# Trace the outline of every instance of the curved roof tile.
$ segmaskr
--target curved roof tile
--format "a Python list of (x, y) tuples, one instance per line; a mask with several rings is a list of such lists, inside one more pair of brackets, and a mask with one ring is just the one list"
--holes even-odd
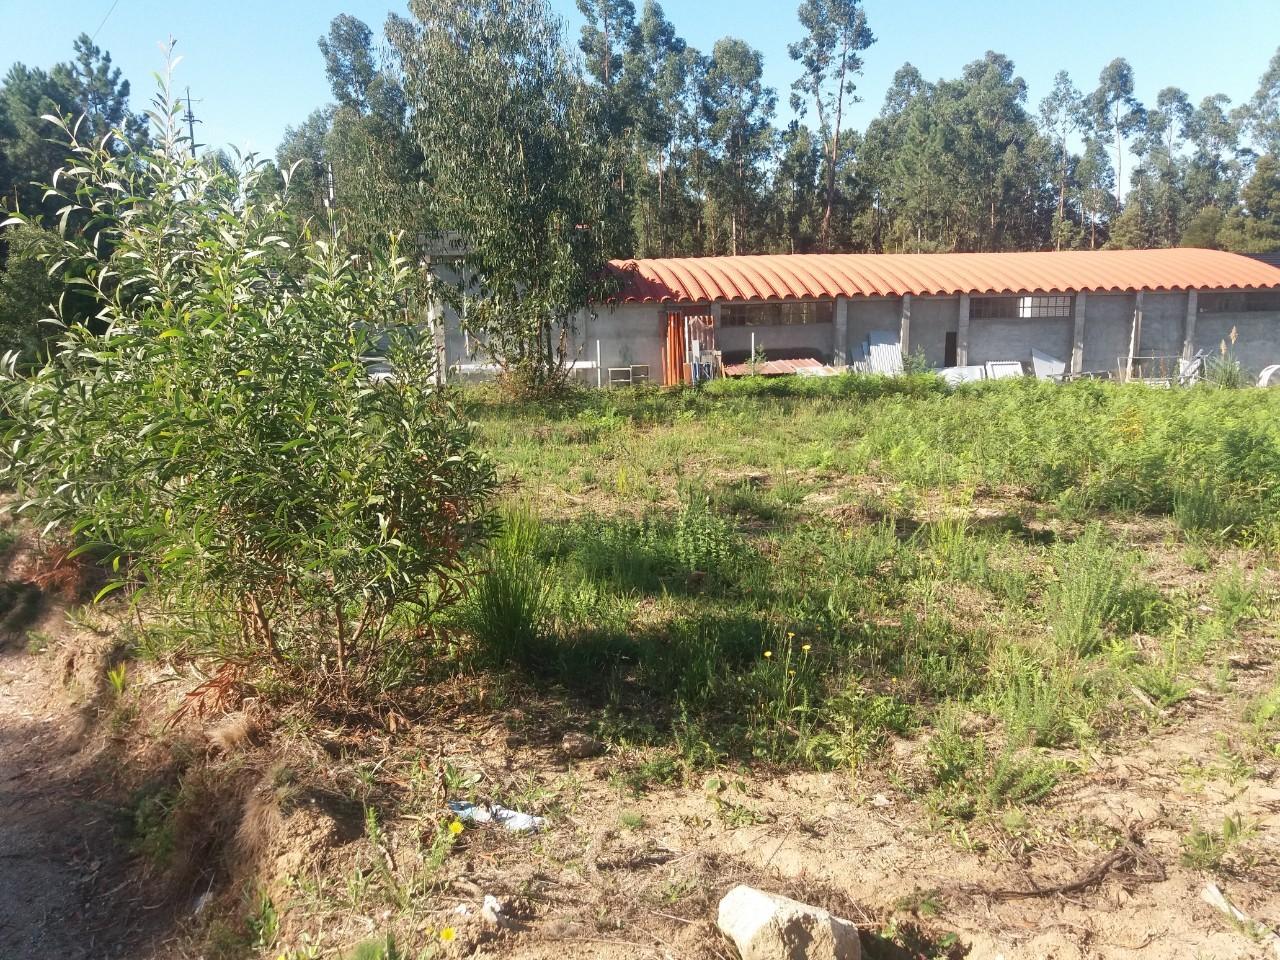
[(907, 254), (809, 254), (621, 260), (611, 262), (611, 268), (623, 275), (623, 287), (615, 299), (624, 302), (690, 302), (824, 298), (838, 296), (873, 296), (1095, 292), (1249, 289), (1280, 289), (1280, 269), (1252, 258), (1214, 250), (1179, 248), (1175, 249), (997, 253)]

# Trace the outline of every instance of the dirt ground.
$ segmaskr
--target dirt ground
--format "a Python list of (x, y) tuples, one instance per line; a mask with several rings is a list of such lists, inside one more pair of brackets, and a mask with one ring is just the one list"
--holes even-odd
[[(1071, 958), (1248, 958), (1280, 955), (1201, 900), (1204, 887), (1213, 881), (1242, 912), (1273, 929), (1280, 928), (1280, 763), (1241, 761), (1242, 703), (1274, 682), (1280, 647), (1270, 626), (1233, 662), (1229, 694), (1200, 690), (1151, 722), (1147, 733), (1073, 760), (1079, 768), (1041, 804), (991, 830), (931, 824), (911, 784), (921, 744), (895, 742), (884, 762), (862, 772), (790, 773), (738, 768), (633, 792), (621, 782), (647, 755), (621, 746), (584, 761), (564, 757), (559, 738), (589, 718), (538, 713), (537, 704), (437, 716), (334, 749), (334, 731), (270, 731), (230, 746), (240, 776), (271, 777), (287, 761), (323, 785), (307, 806), (277, 817), (259, 880), (275, 893), (280, 926), (269, 943), (214, 949), (193, 914), (203, 885), (215, 894), (209, 915), (242, 917), (244, 897), (221, 868), (201, 867), (181, 885), (160, 883), (128, 840), (129, 794), (138, 781), (126, 768), (140, 753), (125, 743), (148, 728), (121, 729), (101, 701), (110, 643), (69, 622), (62, 607), (26, 584), (11, 566), (0, 658), (0, 958), (273, 958), (306, 942), (323, 945), (322, 957), (390, 926), (412, 936), (451, 925), (457, 939), (433, 946), (441, 955), (530, 960), (642, 957), (732, 960), (734, 952), (713, 927), (717, 902), (730, 887), (742, 881), (826, 906), (860, 924), (870, 957)], [(478, 795), (525, 796), (549, 820), (545, 833), (521, 837), (484, 827), (466, 832), (417, 902), (405, 909), (334, 895), (370, 864), (371, 840), (361, 829), (328, 825), (346, 815), (313, 799), (340, 793), (344, 765), (358, 755), (399, 783), (397, 771), (425, 761), (468, 773)], [(1214, 830), (1229, 816), (1247, 825), (1247, 837), (1212, 872), (1183, 865), (1184, 839), (1196, 825)], [(440, 819), (440, 810), (420, 809), (420, 816), (387, 821), (380, 845), (394, 874), (409, 876), (423, 819)], [(510, 923), (496, 930), (477, 916), (486, 892), (505, 903)], [(253, 791), (239, 791), (243, 818), (253, 818)], [(171, 686), (138, 697), (172, 704)], [(206, 762), (230, 762), (215, 750)]]
[(120, 812), (114, 795), (110, 744), (98, 728), (91, 695), (74, 704), (50, 654), (27, 649), (70, 635), (63, 606), (23, 579), (24, 558), (16, 558), (17, 574), (0, 584), (6, 603), (0, 626), (0, 957), (72, 960), (135, 956), (154, 925), (140, 896), (127, 852), (117, 842)]

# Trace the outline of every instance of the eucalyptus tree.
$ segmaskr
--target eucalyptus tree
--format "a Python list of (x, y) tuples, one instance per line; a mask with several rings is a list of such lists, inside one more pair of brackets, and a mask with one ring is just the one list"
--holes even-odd
[(1225, 211), (1233, 205), (1238, 195), (1242, 170), (1240, 143), (1241, 132), (1238, 117), (1230, 108), (1230, 100), (1223, 93), (1203, 98), (1189, 116), (1185, 125), (1186, 138), (1191, 148), (1183, 186), (1184, 200), (1191, 209), (1213, 206)]
[(1273, 154), (1265, 154), (1256, 161), (1251, 175), (1241, 191), (1241, 202), (1220, 224), (1220, 229), (1214, 236), (1217, 244), (1225, 249), (1248, 253), (1266, 253), (1280, 251), (1280, 158)]
[(899, 71), (879, 118), (870, 125), (863, 152), (887, 219), (886, 242), (893, 248), (918, 251), (1015, 249), (1042, 245), (1052, 218), (1047, 192), (1049, 155), (1025, 107), (1026, 89), (1008, 58), (990, 51), (985, 57), (966, 65), (960, 78), (927, 84), (910, 64)]
[(634, 81), (629, 70), (624, 72), (623, 58), (635, 49), (638, 39), (634, 4), (629, 0), (577, 0), (577, 7), (584, 20), (578, 45), (584, 56), (586, 69), (600, 84), (606, 100), (604, 111), (606, 122), (612, 134), (620, 135), (632, 125), (632, 113), (638, 104), (634, 96)]
[(763, 84), (763, 58), (760, 52), (738, 38), (725, 37), (715, 43), (703, 80), (702, 107), (711, 160), (708, 190), (717, 219), (727, 221), (728, 234), (727, 253), (736, 254), (747, 245), (746, 227), (748, 215), (759, 200), (763, 186), (763, 167), (773, 151), (774, 139), (772, 120), (776, 105), (776, 92)]
[(1120, 203), (1123, 186), (1123, 158), (1128, 137), (1142, 131), (1146, 121), (1146, 111), (1134, 94), (1134, 78), (1132, 68), (1125, 58), (1116, 58), (1106, 65), (1100, 73), (1098, 86), (1088, 98), (1088, 112), (1092, 122), (1094, 138), (1103, 144), (1114, 145), (1116, 161), (1115, 174), (1116, 204)]
[(824, 247), (829, 247), (846, 104), (857, 102), (855, 78), (861, 73), (863, 65), (861, 53), (872, 45), (876, 39), (868, 27), (865, 11), (858, 0), (802, 0), (798, 10), (799, 19), (806, 32), (802, 40), (787, 47), (790, 57), (802, 66), (802, 74), (792, 85), (791, 107), (802, 117), (809, 101), (813, 102), (818, 122), (818, 130), (824, 142), (824, 207), (820, 231), (820, 241)]
[(1089, 237), (1089, 249), (1096, 249), (1105, 241), (1106, 227), (1116, 212), (1117, 204), (1114, 194), (1117, 190), (1115, 172), (1110, 163), (1106, 142), (1092, 136), (1086, 136), (1084, 149), (1077, 166), (1077, 174), (1081, 209)]
[(706, 67), (705, 58), (680, 37), (656, 0), (646, 0), (635, 30), (634, 42), (621, 60), (626, 93), (632, 100), (631, 114), (635, 188), (632, 192), (636, 218), (636, 236), (639, 255), (666, 255), (697, 252), (698, 197), (693, 193), (693, 169), (701, 131), (697, 108), (700, 81)]
[(1077, 161), (1072, 152), (1071, 140), (1081, 129), (1082, 95), (1072, 82), (1067, 71), (1059, 71), (1055, 76), (1052, 92), (1041, 101), (1039, 107), (1040, 128), (1047, 142), (1054, 174), (1057, 200), (1052, 230), (1052, 239), (1055, 249), (1061, 250), (1063, 246), (1074, 247), (1079, 240), (1079, 226), (1068, 217), (1068, 200), (1069, 182)]
[(1266, 70), (1259, 81), (1259, 87), (1247, 106), (1243, 118), (1247, 124), (1251, 138), (1259, 153), (1280, 156), (1280, 47), (1272, 57)]
[(615, 185), (618, 157), (607, 137), (598, 102), (565, 44), (563, 26), (543, 0), (413, 0), (410, 18), (392, 18), (388, 30), (402, 68), (411, 124), (423, 156), (424, 198), (440, 226), (459, 233), (468, 247), (463, 279), (442, 289), (457, 305), (466, 302), (465, 322), (482, 349), (521, 387), (535, 390), (554, 389), (564, 382), (573, 353), (571, 334), (576, 315), (611, 290), (604, 261), (630, 246)]
[(810, 252), (818, 244), (824, 215), (821, 203), (820, 184), (823, 149), (808, 127), (794, 119), (780, 134), (778, 160), (770, 181), (767, 199), (771, 245), (777, 252), (794, 253)]
[(373, 31), (358, 18), (344, 14), (334, 18), (326, 35), (318, 40), (334, 102), (312, 113), (300, 126), (287, 129), (276, 154), (280, 168), (291, 172), (289, 195), (295, 211), (313, 220), (313, 229), (336, 233), (353, 251), (384, 251), (390, 235), (399, 231), (414, 238), (431, 227), (419, 197), (418, 182), (421, 157), (407, 122), (407, 109), (393, 56), (377, 48)]

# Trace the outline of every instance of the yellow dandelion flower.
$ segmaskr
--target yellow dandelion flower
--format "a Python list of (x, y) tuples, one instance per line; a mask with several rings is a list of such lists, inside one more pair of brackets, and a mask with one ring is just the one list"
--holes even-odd
[(456, 930), (452, 927), (446, 927), (441, 929), (439, 936), (440, 940), (444, 942), (450, 942), (456, 939)]
[(788, 639), (791, 639), (795, 637), (795, 633), (793, 632), (788, 632), (787, 635)]
[(790, 676), (794, 676), (796, 675), (796, 671), (794, 670), (790, 670), (789, 673)]
[(811, 644), (806, 643), (802, 645), (802, 651), (808, 653), (811, 649)]
[(448, 826), (448, 830), (452, 835), (456, 836), (462, 833), (464, 829), (463, 825), (460, 821), (455, 819), (450, 822)]
[(772, 654), (772, 650), (766, 650), (763, 654), (765, 658), (771, 658)]

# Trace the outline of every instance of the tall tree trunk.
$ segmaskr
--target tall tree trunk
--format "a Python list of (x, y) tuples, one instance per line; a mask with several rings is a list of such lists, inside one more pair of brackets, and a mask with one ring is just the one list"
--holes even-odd
[(1058, 213), (1057, 222), (1055, 230), (1055, 249), (1061, 251), (1061, 237), (1063, 224), (1065, 220), (1065, 194), (1066, 184), (1065, 165), (1064, 165), (1060, 183), (1058, 203)]
[(835, 168), (838, 155), (841, 129), (843, 97), (849, 50), (847, 39), (841, 52), (841, 66), (837, 89), (834, 127), (831, 141), (828, 151), (825, 208), (820, 233), (822, 250), (827, 253), (830, 249), (830, 227), (834, 200), (835, 184)]
[(658, 226), (659, 248), (661, 255), (667, 255), (666, 220), (664, 204), (664, 179), (665, 169), (664, 158), (665, 150), (660, 148), (657, 155), (658, 175)]

